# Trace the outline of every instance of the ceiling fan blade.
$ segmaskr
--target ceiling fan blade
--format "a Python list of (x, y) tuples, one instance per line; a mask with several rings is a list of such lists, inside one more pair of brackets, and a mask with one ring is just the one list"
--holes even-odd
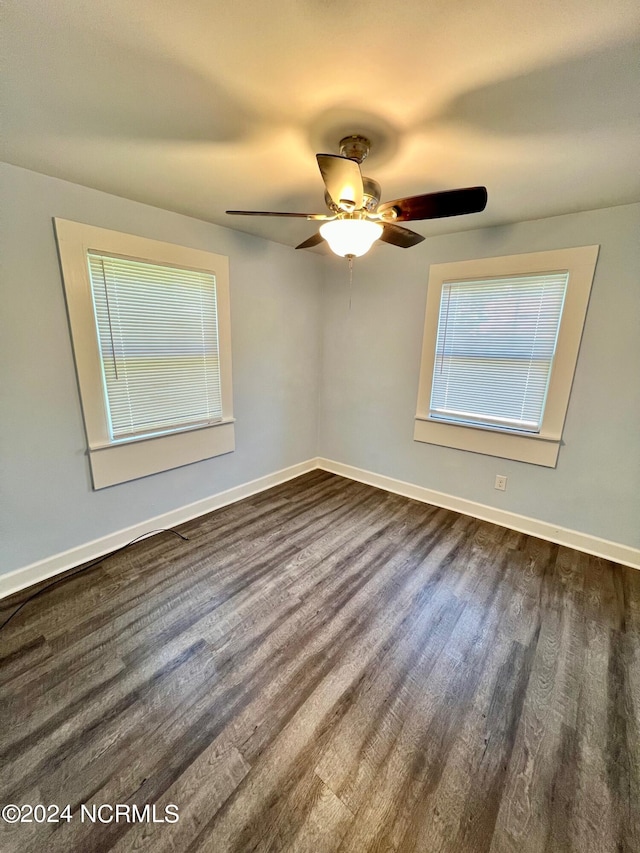
[(302, 249), (311, 248), (324, 242), (324, 239), (321, 234), (318, 232), (313, 235), (294, 248), (298, 249)]
[(383, 232), (379, 239), (383, 242), (389, 243), (404, 248), (408, 248), (414, 246), (423, 241), (425, 237), (409, 229), (397, 225), (393, 223), (383, 222)]
[(468, 214), (482, 211), (486, 207), (487, 199), (487, 191), (485, 187), (472, 187), (440, 192), (411, 197), (383, 203), (378, 208), (377, 213), (382, 214), (386, 211), (393, 209), (397, 211), (396, 221), (423, 220)]
[(339, 155), (327, 154), (317, 154), (316, 156), (319, 168), (328, 193), (333, 202), (343, 210), (348, 211), (360, 209), (363, 205), (364, 201), (363, 182), (360, 167), (357, 161)]
[(226, 210), (226, 213), (230, 215), (257, 216), (287, 217), (302, 218), (309, 220), (330, 220), (336, 218), (332, 215), (303, 213), (277, 212), (259, 211)]

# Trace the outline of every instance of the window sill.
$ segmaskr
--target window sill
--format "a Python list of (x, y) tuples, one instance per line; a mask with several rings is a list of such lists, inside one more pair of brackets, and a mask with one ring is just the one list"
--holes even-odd
[(208, 429), (228, 423), (234, 423), (236, 418), (220, 418), (213, 421), (180, 428), (170, 429), (153, 433), (140, 434), (118, 438), (100, 443), (92, 443), (89, 448), (92, 451), (105, 449), (140, 442), (144, 442), (171, 435), (189, 433), (197, 430)]
[(234, 419), (226, 419), (209, 426), (123, 441), (106, 445), (92, 447), (89, 451), (93, 488), (97, 490), (230, 452), (235, 449)]
[(473, 425), (446, 423), (418, 416), (415, 418), (414, 440), (421, 442), (474, 452), (506, 459), (512, 459), (555, 469), (561, 441), (559, 438), (539, 434), (508, 432), (494, 428)]

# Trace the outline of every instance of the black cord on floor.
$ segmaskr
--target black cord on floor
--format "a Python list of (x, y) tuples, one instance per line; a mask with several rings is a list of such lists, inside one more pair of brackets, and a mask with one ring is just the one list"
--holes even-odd
[(80, 567), (72, 572), (64, 576), (53, 581), (35, 592), (25, 599), (7, 619), (0, 626), (0, 631), (30, 602), (49, 590), (61, 584), (77, 575), (94, 567), (118, 553), (128, 548), (133, 544), (162, 532), (170, 532), (185, 541), (189, 541), (188, 538), (172, 528), (161, 528), (140, 535), (124, 545), (108, 553), (88, 564)]

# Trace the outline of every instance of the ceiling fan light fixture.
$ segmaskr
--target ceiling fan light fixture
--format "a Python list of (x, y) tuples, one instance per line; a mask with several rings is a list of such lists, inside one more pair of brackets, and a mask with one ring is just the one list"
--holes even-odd
[(320, 228), (321, 235), (327, 242), (331, 250), (337, 255), (342, 257), (351, 256), (359, 257), (365, 254), (383, 233), (383, 226), (379, 223), (364, 219), (351, 219), (341, 218), (324, 223)]

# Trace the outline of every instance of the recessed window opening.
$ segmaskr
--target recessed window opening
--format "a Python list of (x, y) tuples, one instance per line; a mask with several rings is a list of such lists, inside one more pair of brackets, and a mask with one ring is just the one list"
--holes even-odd
[(444, 282), (442, 286), (429, 416), (439, 420), (534, 433), (540, 432), (568, 281), (568, 271), (541, 274), (461, 281)]
[(99, 341), (103, 385), (111, 438), (115, 440), (156, 434), (214, 423), (222, 418), (222, 406), (215, 275), (210, 272), (184, 269), (92, 252), (87, 253), (94, 309)]

